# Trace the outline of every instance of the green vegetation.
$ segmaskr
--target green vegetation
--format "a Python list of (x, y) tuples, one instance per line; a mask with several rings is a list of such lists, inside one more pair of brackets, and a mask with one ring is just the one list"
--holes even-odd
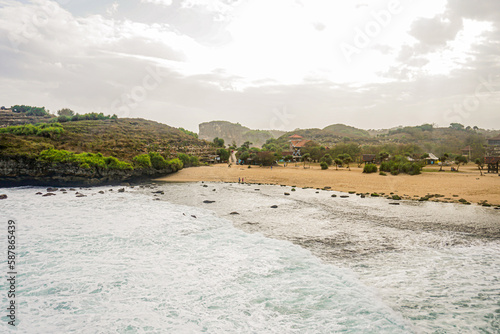
[(455, 157), (455, 162), (457, 165), (457, 171), (459, 170), (459, 166), (462, 164), (463, 165), (468, 163), (468, 161), (466, 157), (461, 155), (459, 155)]
[(152, 166), (151, 160), (149, 154), (142, 154), (134, 157), (133, 160), (134, 166), (138, 168), (151, 168)]
[(195, 138), (198, 138), (198, 134), (194, 132), (187, 130), (181, 127), (177, 129), (181, 130), (180, 131)]
[(363, 169), (363, 173), (376, 173), (378, 171), (378, 167), (374, 164), (366, 164)]
[(11, 107), (12, 112), (25, 114), (27, 116), (45, 116), (49, 115), (48, 111), (45, 110), (45, 107), (35, 107), (23, 105), (15, 105)]
[(224, 139), (216, 137), (213, 140), (213, 142), (216, 147), (220, 147), (223, 148), (225, 146)]
[(328, 169), (329, 166), (328, 163), (327, 163), (324, 161), (323, 160), (320, 164), (322, 170), (324, 170)]
[(34, 124), (29, 124), (0, 128), (0, 133), (10, 133), (15, 135), (30, 136), (53, 137), (57, 136), (64, 133), (64, 129), (60, 123), (50, 123), (52, 124), (44, 123), (40, 123), (33, 125)]
[[(70, 112), (65, 112), (64, 114), (60, 114), (60, 116), (51, 120), (51, 122), (58, 122), (62, 123), (66, 122), (70, 122), (89, 120), (103, 120), (115, 119), (119, 118), (115, 115), (109, 116), (110, 115), (105, 115), (102, 113), (97, 113), (75, 114), (71, 115)], [(72, 112), (71, 110), (67, 109), (68, 110)]]
[(422, 168), (421, 164), (408, 161), (406, 157), (401, 156), (397, 156), (390, 160), (382, 162), (380, 166), (380, 171), (384, 172), (388, 172), (393, 175), (397, 175), (401, 173), (405, 173), (411, 175), (417, 175), (421, 173)]
[(97, 167), (107, 169), (133, 169), (132, 165), (126, 162), (121, 161), (114, 157), (105, 157), (99, 153), (90, 153), (86, 152), (78, 154), (64, 150), (49, 149), (41, 152), (38, 158), (39, 161), (55, 163), (73, 163), (77, 164), (82, 168), (86, 168)]

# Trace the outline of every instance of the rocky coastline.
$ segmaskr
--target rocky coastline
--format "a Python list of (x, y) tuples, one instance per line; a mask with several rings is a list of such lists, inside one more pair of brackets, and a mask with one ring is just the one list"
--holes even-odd
[(0, 187), (33, 186), (89, 186), (112, 185), (134, 182), (139, 182), (170, 174), (174, 172), (171, 168), (165, 168), (160, 170), (152, 168), (121, 169), (101, 168), (95, 166), (88, 168), (82, 168), (78, 164), (70, 163), (56, 163), (39, 161), (38, 159), (24, 156), (5, 156), (0, 158)]

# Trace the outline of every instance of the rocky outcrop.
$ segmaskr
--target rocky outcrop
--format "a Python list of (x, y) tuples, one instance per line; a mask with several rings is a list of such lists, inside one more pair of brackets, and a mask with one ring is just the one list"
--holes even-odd
[(151, 169), (137, 169), (131, 170), (111, 169), (107, 169), (95, 167), (87, 168), (81, 168), (78, 164), (64, 163), (49, 163), (38, 161), (37, 159), (23, 156), (0, 157), (0, 186), (20, 186), (24, 185), (43, 186), (94, 186), (108, 184), (119, 184), (124, 182), (137, 181), (148, 179), (172, 173), (173, 171), (169, 168), (161, 170)]

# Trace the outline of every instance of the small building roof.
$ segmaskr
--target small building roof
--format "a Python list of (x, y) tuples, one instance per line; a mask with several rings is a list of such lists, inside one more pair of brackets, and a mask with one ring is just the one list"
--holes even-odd
[(426, 160), (439, 160), (438, 156), (437, 158), (433, 153), (428, 153), (429, 157), (426, 158)]
[(295, 134), (288, 137), (291, 139), (302, 139), (303, 137), (299, 135)]
[(469, 146), (467, 146), (463, 148), (462, 147), (461, 151), (468, 151), (473, 149)]
[(363, 154), (362, 158), (364, 162), (367, 162), (375, 160), (376, 156), (375, 154)]
[(486, 164), (496, 164), (500, 162), (500, 157), (488, 156), (490, 157), (485, 157), (484, 159)]

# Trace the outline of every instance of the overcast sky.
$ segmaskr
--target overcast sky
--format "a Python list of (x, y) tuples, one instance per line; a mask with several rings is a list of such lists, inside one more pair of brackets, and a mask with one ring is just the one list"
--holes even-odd
[(491, 129), (500, 127), (500, 0), (414, 0), (354, 1), (322, 0), (136, 0), (116, 1), (100, 0), (20, 1), (0, 0), (0, 105), (26, 104), (47, 107), (52, 113), (66, 106), (80, 113), (96, 111), (126, 117), (140, 117), (196, 131), (199, 123), (214, 120), (226, 120), (261, 129), (322, 128), (335, 122), (367, 129), (433, 123), (444, 127), (454, 122)]

